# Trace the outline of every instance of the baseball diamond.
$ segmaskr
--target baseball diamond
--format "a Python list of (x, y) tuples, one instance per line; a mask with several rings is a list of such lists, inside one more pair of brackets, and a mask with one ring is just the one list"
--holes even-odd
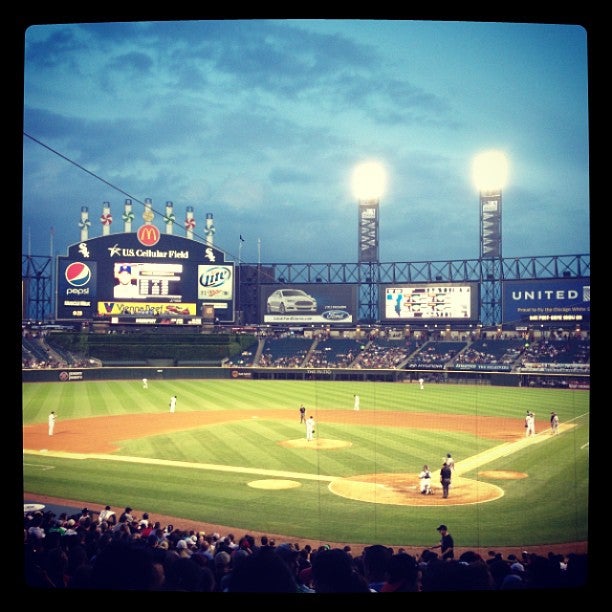
[[(324, 410), (325, 423), (357, 423), (361, 426), (389, 426), (406, 428), (474, 433), (498, 441), (493, 447), (457, 462), (450, 499), (443, 499), (439, 489), (431, 496), (418, 495), (418, 482), (413, 473), (374, 473), (340, 477), (309, 473), (176, 461), (120, 455), (121, 441), (190, 430), (213, 425), (259, 419), (291, 420), (290, 415), (274, 410), (221, 410), (179, 412), (172, 415), (172, 420), (162, 419), (156, 414), (126, 414), (104, 417), (71, 419), (63, 422), (61, 434), (49, 437), (45, 423), (23, 425), (24, 462), (27, 455), (39, 456), (90, 459), (179, 466), (206, 471), (239, 472), (249, 476), (247, 486), (257, 489), (270, 490), (289, 489), (302, 486), (302, 481), (315, 480), (326, 482), (330, 492), (340, 497), (368, 503), (405, 506), (450, 506), (487, 503), (503, 497), (505, 481), (528, 478), (528, 473), (483, 468), (499, 457), (510, 455), (529, 445), (544, 443), (549, 439), (548, 431), (531, 438), (525, 438), (515, 418), (465, 415), (446, 415), (439, 425), (432, 421), (431, 414), (393, 411), (370, 411)], [(310, 452), (322, 450), (328, 452), (350, 447), (352, 440), (318, 437), (310, 444), (302, 437), (278, 441), (281, 446), (306, 449)], [(550, 551), (556, 547), (577, 552), (586, 551), (586, 541), (561, 545), (544, 545), (541, 550)], [(210, 524), (208, 528), (217, 531), (251, 531), (248, 525), (241, 527), (226, 527)], [(50, 503), (58, 498), (26, 493), (27, 497)], [(571, 423), (562, 423), (560, 433), (569, 432), (575, 425)], [(190, 519), (170, 518), (176, 524), (191, 524)], [(461, 475), (476, 469), (478, 480)], [(526, 547), (503, 547), (503, 550), (518, 552)], [(80, 501), (76, 505), (96, 506), (94, 502)], [(290, 535), (281, 535), (277, 539), (298, 539)], [(200, 529), (207, 524), (197, 520)], [(358, 551), (359, 543), (352, 543)]]

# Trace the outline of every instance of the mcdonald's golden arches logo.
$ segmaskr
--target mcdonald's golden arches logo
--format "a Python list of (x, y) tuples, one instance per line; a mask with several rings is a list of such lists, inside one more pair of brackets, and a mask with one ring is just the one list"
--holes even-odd
[(140, 243), (144, 246), (153, 246), (159, 242), (161, 234), (160, 230), (155, 226), (151, 224), (145, 224), (138, 229), (137, 233), (137, 237)]

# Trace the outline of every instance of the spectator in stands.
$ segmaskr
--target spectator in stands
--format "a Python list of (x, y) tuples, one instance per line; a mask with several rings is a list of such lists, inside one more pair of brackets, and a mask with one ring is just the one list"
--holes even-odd
[(128, 506), (126, 506), (123, 513), (120, 515), (119, 520), (120, 523), (125, 523), (130, 524), (134, 521), (134, 517), (132, 515), (132, 508)]
[(388, 563), (393, 554), (393, 550), (383, 545), (378, 544), (365, 547), (363, 554), (363, 562), (364, 574), (369, 587), (373, 591), (380, 592), (387, 578)]
[(91, 521), (91, 516), (89, 511), (87, 507), (86, 507), (81, 510), (81, 514), (78, 518), (78, 523), (81, 525), (87, 524), (88, 526)]
[(112, 510), (110, 505), (106, 505), (104, 510), (99, 513), (98, 519), (100, 523), (104, 522), (110, 525), (115, 525), (117, 521), (116, 513)]
[(91, 579), (92, 587), (96, 590), (148, 591), (159, 588), (159, 575), (154, 565), (154, 559), (152, 551), (129, 541), (114, 540), (102, 549), (94, 561)]
[(200, 565), (194, 558), (181, 558), (169, 565), (168, 570), (165, 574), (165, 579), (162, 590), (167, 591), (196, 592), (214, 592), (216, 584), (214, 575), (211, 569), (204, 565)]
[(227, 592), (254, 593), (298, 593), (298, 586), (293, 574), (285, 562), (277, 555), (271, 547), (265, 547), (256, 549), (251, 555), (244, 558), (232, 571), (227, 587)]
[(312, 560), (312, 583), (315, 593), (367, 593), (371, 592), (364, 576), (358, 573), (353, 565), (351, 557), (344, 551), (336, 548), (317, 551)]
[(418, 592), (419, 588), (418, 579), (418, 566), (415, 557), (409, 554), (402, 552), (393, 555), (389, 560), (387, 568), (387, 576), (380, 592)]
[(316, 591), (305, 584), (298, 578), (299, 570), (299, 562), (300, 553), (298, 549), (288, 543), (284, 543), (274, 548), (275, 554), (281, 558), (290, 570), (296, 582), (296, 591), (303, 593), (313, 593)]

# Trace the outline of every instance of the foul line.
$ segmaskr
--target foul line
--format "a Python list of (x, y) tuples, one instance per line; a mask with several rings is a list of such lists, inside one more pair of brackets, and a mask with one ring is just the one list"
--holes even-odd
[(455, 473), (458, 475), (478, 468), (496, 459), (510, 455), (530, 445), (543, 442), (572, 429), (577, 426), (574, 424), (560, 424), (558, 434), (553, 435), (548, 431), (542, 432), (536, 435), (522, 438), (514, 442), (505, 443), (482, 452), (455, 464)]

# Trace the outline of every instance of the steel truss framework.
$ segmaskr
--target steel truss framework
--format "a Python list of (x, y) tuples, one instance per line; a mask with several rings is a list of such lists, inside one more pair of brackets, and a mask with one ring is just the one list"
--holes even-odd
[[(481, 286), (480, 323), (487, 325), (502, 324), (501, 289), (503, 280), (531, 280), (569, 277), (584, 278), (590, 277), (590, 254), (543, 256), (490, 259), (473, 259), (437, 261), (380, 263), (376, 262), (348, 263), (306, 263), (242, 264), (240, 271), (240, 292), (243, 312), (257, 311), (258, 286), (285, 283), (355, 284), (359, 286), (359, 314), (361, 322), (374, 322), (378, 320), (378, 285), (395, 283), (442, 282), (478, 282)], [(52, 318), (53, 308), (52, 291), (53, 269), (51, 256), (22, 256), (22, 280), (24, 284), (25, 318), (42, 321)]]

